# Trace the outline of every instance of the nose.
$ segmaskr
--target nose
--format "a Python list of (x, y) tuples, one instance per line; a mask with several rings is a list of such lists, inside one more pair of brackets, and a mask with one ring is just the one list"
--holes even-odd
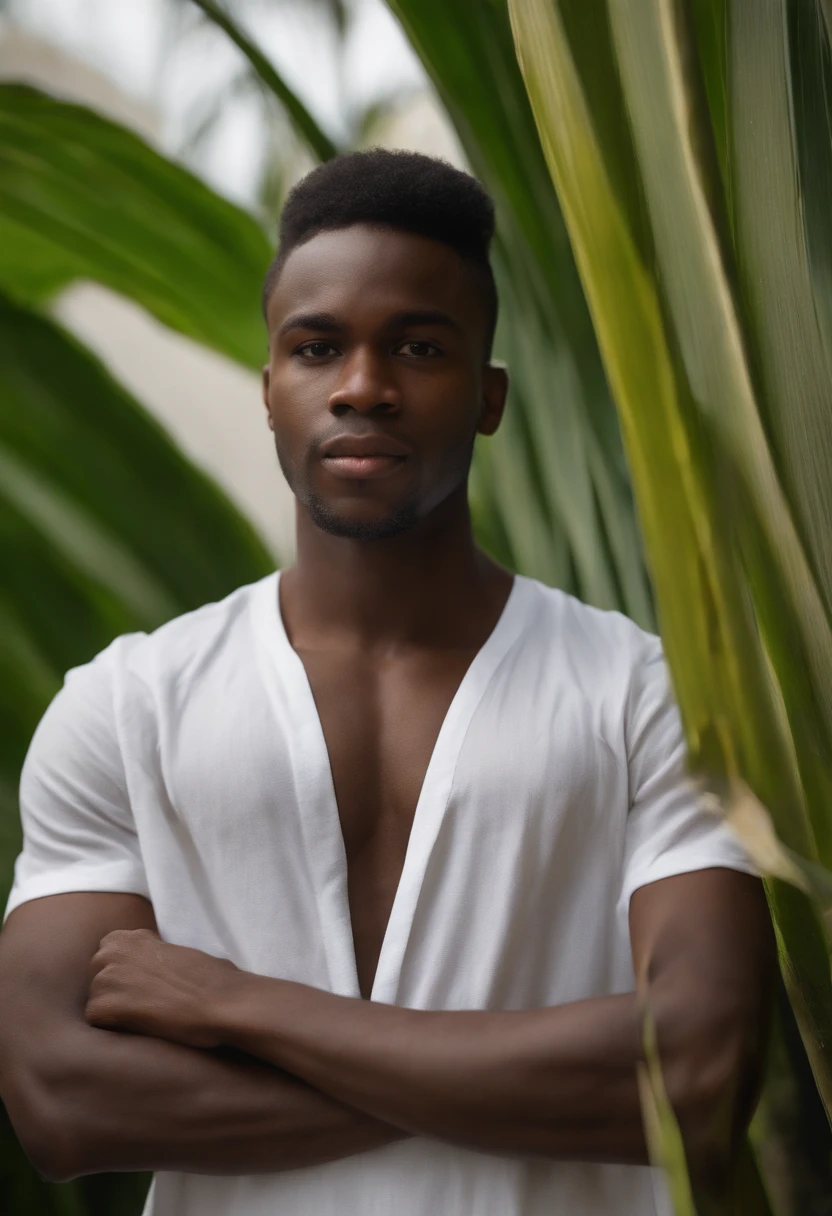
[(390, 373), (389, 364), (374, 351), (365, 347), (356, 347), (343, 361), (341, 374), (328, 402), (328, 410), (336, 416), (341, 416), (352, 410), (363, 415), (373, 413), (385, 416), (398, 413), (402, 407), (400, 391)]

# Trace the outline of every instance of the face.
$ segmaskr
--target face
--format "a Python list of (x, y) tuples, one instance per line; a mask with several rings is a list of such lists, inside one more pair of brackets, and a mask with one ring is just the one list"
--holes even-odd
[(264, 372), (264, 397), (280, 463), (294, 494), (318, 526), (339, 536), (376, 540), (416, 526), (465, 483), (476, 433), (491, 434), (499, 425), (507, 390), (506, 373), (485, 363), (486, 315), (476, 273), (450, 248), (432, 238), (358, 225), (318, 235), (289, 254), (269, 302), (270, 363)]

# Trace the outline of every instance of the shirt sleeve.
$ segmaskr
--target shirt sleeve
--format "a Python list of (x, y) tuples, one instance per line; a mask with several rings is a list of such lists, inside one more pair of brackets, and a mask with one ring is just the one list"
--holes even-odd
[(634, 673), (626, 720), (630, 805), (626, 830), (621, 909), (625, 915), (633, 892), (640, 887), (666, 877), (712, 867), (723, 867), (756, 874), (755, 868), (731, 830), (718, 815), (702, 806), (686, 768), (686, 749), (681, 722), (659, 640), (649, 636), (644, 656)]
[(90, 663), (69, 672), (64, 685), (47, 710), (34, 735), (23, 768), (20, 789), (23, 848), (18, 860), (5, 916), (22, 903), (43, 896), (76, 891), (130, 892), (150, 897), (142, 857), (128, 797), (123, 761), (116, 728), (113, 691), (114, 674), (121, 638)]

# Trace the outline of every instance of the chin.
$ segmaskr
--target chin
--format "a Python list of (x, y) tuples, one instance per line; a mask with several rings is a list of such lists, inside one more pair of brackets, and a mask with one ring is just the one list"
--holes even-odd
[(331, 535), (354, 540), (380, 540), (390, 538), (412, 529), (418, 521), (418, 513), (415, 502), (410, 501), (403, 504), (384, 515), (373, 519), (357, 518), (338, 510), (329, 503), (317, 498), (312, 498), (305, 504), (313, 522), (317, 527)]

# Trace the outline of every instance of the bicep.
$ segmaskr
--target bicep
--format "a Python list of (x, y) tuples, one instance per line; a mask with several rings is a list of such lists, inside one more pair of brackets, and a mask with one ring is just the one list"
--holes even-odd
[(654, 981), (662, 974), (688, 975), (705, 989), (766, 990), (771, 981), (774, 961), (773, 931), (761, 881), (753, 876), (726, 868), (715, 867), (676, 875), (642, 886), (632, 894), (629, 909), (630, 935), (636, 979)]
[(72, 1007), (89, 984), (88, 968), (102, 938), (115, 929), (155, 929), (156, 923), (151, 904), (144, 896), (127, 894), (122, 891), (71, 891), (62, 895), (51, 895), (23, 903), (11, 913), (0, 935), (0, 986), (7, 990), (33, 989), (59, 1006)]
[(649, 883), (636, 890), (630, 901), (630, 937), (636, 976), (646, 967), (666, 966), (685, 957), (688, 964), (723, 974), (731, 966), (738, 974), (755, 973), (770, 958), (772, 947), (771, 920), (761, 881), (746, 873), (715, 866)]
[(50, 1044), (60, 1040), (62, 1033), (82, 1024), (89, 985), (89, 966), (102, 938), (113, 929), (156, 927), (151, 904), (141, 896), (120, 893), (74, 892), (31, 900), (12, 911), (0, 935), (0, 1057), (0, 1071), (6, 1079), (5, 1085), (16, 1071), (25, 1074)]

